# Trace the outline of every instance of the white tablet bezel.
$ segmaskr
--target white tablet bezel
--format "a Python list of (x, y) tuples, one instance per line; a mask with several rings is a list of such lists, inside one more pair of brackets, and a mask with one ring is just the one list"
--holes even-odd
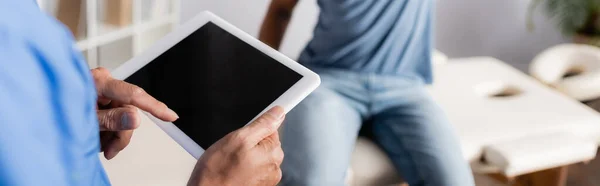
[[(210, 12), (206, 11), (199, 14), (158, 41), (149, 48), (137, 56), (115, 69), (112, 73), (113, 77), (122, 81), (146, 65), (179, 42), (209, 22), (211, 22), (279, 62), (289, 68), (302, 75), (301, 79), (255, 117), (252, 121), (269, 109), (277, 105), (283, 107), (286, 113), (290, 110), (319, 86), (320, 80), (318, 75), (279, 52), (225, 21)], [(197, 159), (203, 154), (204, 150), (171, 122), (165, 122), (158, 119), (147, 113), (145, 113), (148, 117), (195, 158)]]

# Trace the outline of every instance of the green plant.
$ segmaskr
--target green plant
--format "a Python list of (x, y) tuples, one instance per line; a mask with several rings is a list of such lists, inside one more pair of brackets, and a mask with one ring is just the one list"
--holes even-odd
[(569, 36), (577, 35), (596, 36), (594, 37), (600, 36), (600, 0), (532, 0), (532, 1), (529, 7), (528, 16), (528, 30), (534, 30), (533, 19), (533, 15), (536, 9), (539, 5), (543, 5), (544, 11), (557, 25), (563, 34)]

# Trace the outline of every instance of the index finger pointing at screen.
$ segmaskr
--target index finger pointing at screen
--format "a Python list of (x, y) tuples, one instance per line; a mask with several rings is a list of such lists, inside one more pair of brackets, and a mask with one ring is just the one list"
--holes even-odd
[(168, 108), (165, 104), (157, 100), (153, 97), (148, 94), (141, 88), (135, 85), (119, 80), (111, 78), (103, 83), (105, 84), (103, 89), (99, 92), (103, 97), (123, 103), (135, 106), (143, 110), (164, 121), (174, 121), (179, 118), (177, 114), (172, 110)]

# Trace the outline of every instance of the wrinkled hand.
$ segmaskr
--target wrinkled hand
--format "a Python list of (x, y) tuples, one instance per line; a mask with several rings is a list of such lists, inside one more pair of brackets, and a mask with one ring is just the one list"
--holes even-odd
[(252, 186), (275, 185), (280, 181), (282, 174), (280, 169), (280, 165), (284, 157), (279, 138), (278, 129), (284, 119), (284, 110), (280, 107), (274, 107), (250, 124), (229, 134), (208, 148), (198, 161), (187, 186), (212, 186), (216, 185), (227, 186)]
[(145, 111), (162, 120), (172, 122), (178, 118), (177, 114), (166, 106), (165, 104), (157, 100), (148, 94), (142, 89), (136, 86), (123, 81), (112, 78), (109, 71), (104, 68), (96, 68), (91, 71), (95, 83), (98, 96), (98, 108), (97, 113), (99, 121), (100, 133), (101, 149), (104, 153), (105, 158), (110, 159), (114, 157), (129, 144), (133, 131), (141, 124), (141, 117), (138, 113), (138, 108)]

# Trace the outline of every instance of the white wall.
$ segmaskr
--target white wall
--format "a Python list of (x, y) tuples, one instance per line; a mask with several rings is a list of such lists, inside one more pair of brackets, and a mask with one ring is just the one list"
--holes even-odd
[(566, 41), (560, 34), (551, 22), (543, 15), (540, 7), (535, 15), (535, 31), (529, 32), (526, 27), (526, 15), (529, 4), (529, 0), (439, 0), (437, 8), (436, 33), (436, 47), (451, 57), (458, 57), (484, 55), (496, 57), (522, 70), (526, 70), (529, 63), (535, 55), (548, 47)]
[[(541, 14), (536, 14), (536, 31), (528, 32), (526, 28), (526, 13), (529, 0), (439, 0), (436, 12), (436, 47), (451, 57), (462, 57), (486, 55), (496, 57), (524, 71), (533, 57), (542, 50), (557, 43), (565, 42), (564, 40), (549, 21)], [(244, 0), (182, 0), (182, 20), (186, 20), (202, 10), (210, 10), (252, 35), (256, 36), (270, 0), (254, 0), (250, 1)], [(301, 0), (299, 6), (296, 11), (281, 49), (283, 53), (293, 58), (297, 57), (298, 53), (311, 36), (318, 11), (315, 0)]]

